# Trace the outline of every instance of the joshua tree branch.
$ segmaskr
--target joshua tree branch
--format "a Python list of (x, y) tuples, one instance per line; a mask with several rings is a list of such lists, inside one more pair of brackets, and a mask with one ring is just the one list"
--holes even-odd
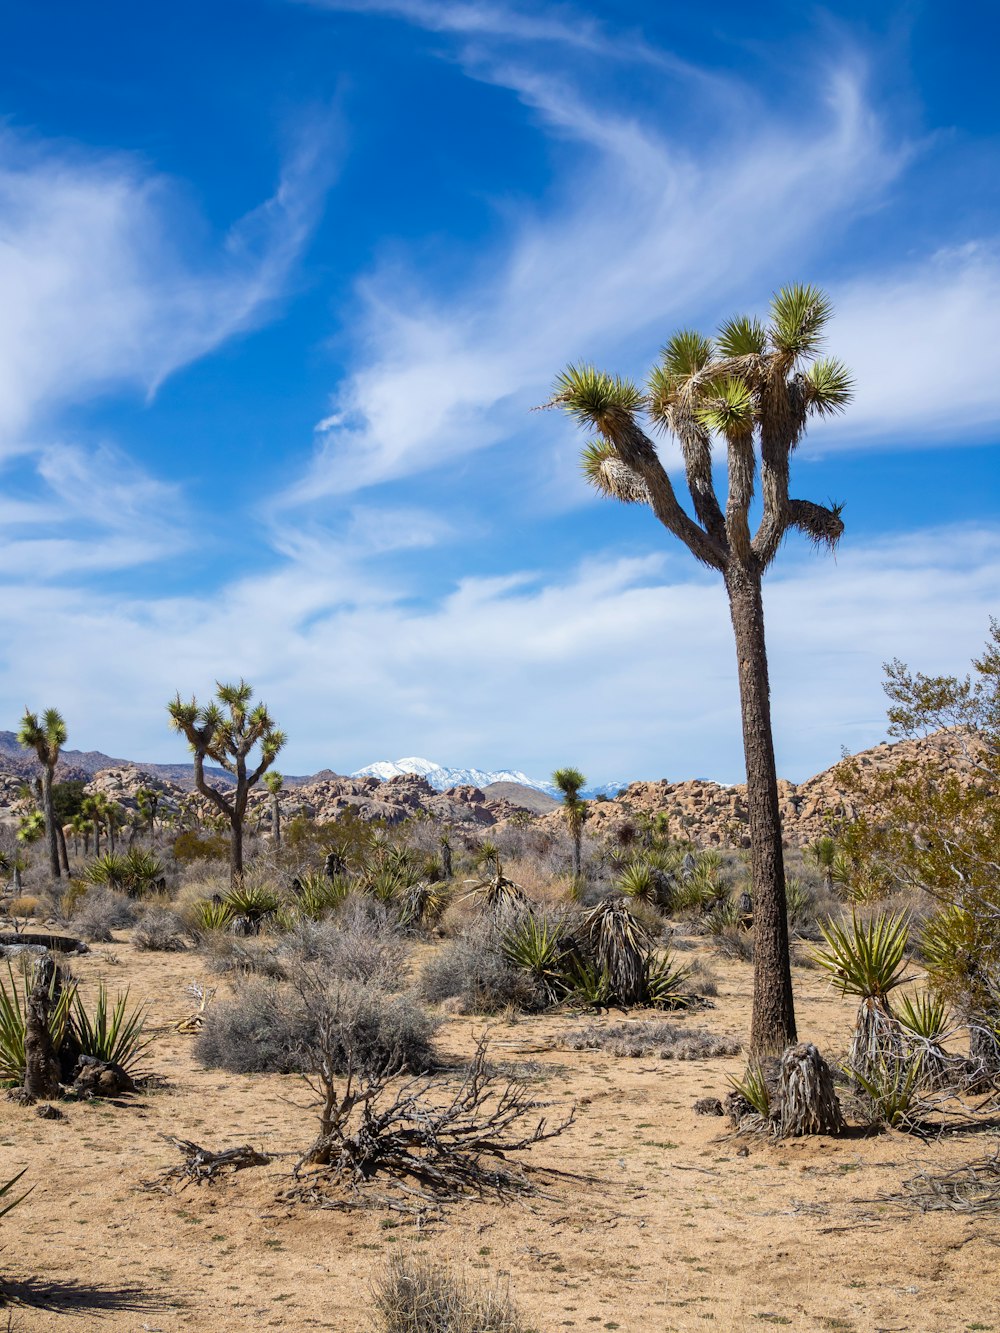
[(604, 427), (605, 433), (614, 445), (622, 462), (644, 482), (649, 496), (649, 503), (660, 522), (686, 545), (701, 562), (715, 569), (725, 570), (729, 553), (687, 514), (677, 499), (674, 489), (651, 441), (629, 415), (622, 413), (613, 422), (609, 420)]

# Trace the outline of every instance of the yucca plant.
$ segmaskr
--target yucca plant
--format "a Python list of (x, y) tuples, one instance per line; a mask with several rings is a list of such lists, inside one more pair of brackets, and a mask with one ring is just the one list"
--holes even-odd
[(645, 963), (644, 987), (646, 1003), (658, 1008), (673, 1009), (689, 1008), (694, 1002), (694, 997), (685, 987), (691, 975), (691, 968), (687, 965), (675, 965), (668, 953), (659, 959), (651, 953)]
[(930, 1087), (945, 1087), (952, 1081), (952, 1069), (958, 1063), (949, 1057), (943, 1047), (943, 1043), (950, 1034), (950, 1014), (946, 1000), (926, 992), (922, 992), (914, 997), (904, 996), (896, 1008), (896, 1015), (913, 1058), (919, 1063), (922, 1081)]
[(276, 912), (280, 905), (280, 901), (274, 890), (262, 885), (251, 885), (239, 880), (224, 896), (223, 903), (229, 907), (233, 917), (242, 916), (248, 919), (255, 928), (259, 926), (262, 920)]
[[(25, 1075), (25, 1031), (28, 999), (34, 982), (34, 968), (24, 969), (19, 983), (9, 962), (7, 966), (9, 986), (0, 979), (0, 1079), (21, 1082)], [(48, 1027), (53, 1049), (59, 1051), (65, 1038), (75, 987), (69, 984), (61, 990), (49, 1013)], [(58, 978), (54, 973), (50, 988), (50, 999), (55, 998)]]
[(727, 1074), (727, 1079), (733, 1088), (752, 1108), (763, 1120), (768, 1121), (771, 1112), (770, 1094), (761, 1064), (750, 1064), (741, 1080)]
[(707, 935), (717, 936), (728, 930), (738, 928), (742, 922), (742, 915), (738, 899), (731, 897), (727, 897), (716, 904), (704, 917), (700, 927)]
[(802, 925), (808, 918), (813, 906), (813, 895), (807, 885), (801, 880), (795, 877), (789, 877), (786, 881), (786, 903), (789, 926), (793, 929)]
[(623, 897), (609, 896), (600, 901), (585, 917), (583, 923), (598, 971), (607, 972), (616, 1002), (623, 1005), (640, 1004), (644, 1002), (647, 960), (651, 950), (651, 940), (646, 930), (636, 918)]
[(487, 852), (483, 864), (492, 870), (492, 874), (478, 881), (465, 881), (472, 886), (465, 891), (464, 897), (471, 898), (495, 916), (503, 916), (528, 904), (527, 894), (520, 886), (505, 876), (499, 851), (493, 843), (485, 843), (480, 854)]
[(84, 870), (81, 877), (85, 882), (125, 893), (132, 897), (138, 897), (151, 890), (164, 873), (164, 867), (156, 856), (144, 850), (134, 848), (124, 853), (108, 852), (92, 861)]
[(890, 993), (909, 979), (905, 975), (905, 952), (908, 940), (908, 923), (905, 915), (882, 912), (868, 919), (852, 914), (850, 927), (832, 919), (819, 925), (826, 947), (815, 950), (813, 955), (817, 964), (829, 973), (842, 994), (857, 996), (861, 1002), (849, 1054), (849, 1066), (858, 1074), (863, 1074), (886, 1059), (897, 1060), (902, 1056), (901, 1028), (889, 1004)]
[(152, 1039), (143, 1036), (146, 1018), (145, 1008), (139, 1004), (128, 1013), (128, 990), (118, 995), (114, 1005), (110, 1008), (107, 990), (102, 981), (91, 1016), (78, 991), (73, 992), (72, 1013), (73, 1029), (82, 1052), (99, 1060), (117, 1065), (130, 1072)]
[(226, 901), (216, 902), (207, 899), (197, 901), (190, 909), (191, 926), (196, 933), (207, 933), (213, 931), (226, 929), (233, 922), (234, 912), (232, 905)]
[(919, 1095), (922, 1073), (920, 1060), (900, 1058), (889, 1055), (874, 1061), (863, 1073), (855, 1069), (850, 1070), (862, 1094), (868, 1118), (873, 1125), (886, 1125), (893, 1128), (912, 1129), (919, 1127), (919, 1112), (923, 1109)]
[(34, 1190), (33, 1185), (21, 1195), (13, 1199), (7, 1198), (26, 1172), (28, 1168), (24, 1169), (0, 1185), (0, 1218), (9, 1213), (25, 1199)]
[(306, 872), (299, 876), (294, 907), (300, 915), (312, 920), (319, 920), (342, 903), (350, 891), (351, 881), (344, 875), (332, 877), (316, 872)]
[(649, 904), (654, 903), (658, 895), (659, 883), (659, 875), (648, 861), (640, 860), (628, 863), (617, 877), (616, 886), (626, 896), (634, 900)]
[(534, 913), (529, 911), (521, 914), (508, 926), (502, 937), (501, 950), (508, 961), (531, 976), (543, 989), (550, 1003), (555, 1003), (565, 995), (568, 988), (562, 928), (558, 923), (539, 919)]
[(611, 979), (607, 969), (599, 969), (587, 960), (574, 955), (568, 962), (567, 976), (571, 989), (572, 1001), (589, 1008), (604, 1009), (614, 1002), (614, 997)]

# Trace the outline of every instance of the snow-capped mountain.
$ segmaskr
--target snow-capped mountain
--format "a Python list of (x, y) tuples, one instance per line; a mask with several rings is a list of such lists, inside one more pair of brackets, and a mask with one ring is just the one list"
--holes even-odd
[[(399, 775), (412, 774), (424, 777), (432, 787), (441, 792), (452, 786), (471, 785), (481, 789), (493, 783), (503, 782), (514, 783), (543, 792), (558, 799), (561, 795), (551, 782), (533, 780), (519, 770), (506, 770), (488, 771), (475, 768), (449, 768), (419, 757), (409, 757), (394, 761), (380, 761), (353, 772), (351, 777), (374, 777), (382, 781)], [(599, 794), (614, 795), (626, 784), (614, 783), (584, 789), (583, 796), (591, 798)]]

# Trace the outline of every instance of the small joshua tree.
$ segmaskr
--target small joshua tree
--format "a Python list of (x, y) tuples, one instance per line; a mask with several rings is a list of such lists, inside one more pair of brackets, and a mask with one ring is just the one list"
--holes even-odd
[[(238, 685), (217, 683), (216, 700), (200, 707), (194, 697), (186, 703), (179, 695), (167, 705), (172, 727), (187, 737), (193, 755), (195, 784), (198, 791), (212, 803), (229, 824), (231, 832), (230, 874), (233, 887), (240, 882), (243, 871), (243, 828), (250, 791), (272, 764), (286, 740), (285, 734), (276, 728), (265, 703), (252, 704), (253, 688), (241, 679)], [(235, 778), (235, 788), (230, 797), (209, 784), (203, 772), (206, 759), (217, 763)], [(250, 755), (259, 745), (260, 759), (252, 768), (248, 762)]]
[(280, 772), (273, 770), (264, 775), (263, 782), (271, 796), (271, 826), (273, 842), (275, 847), (281, 847), (281, 821), (279, 795), (284, 785), (284, 777)]
[(37, 715), (26, 709), (17, 736), (18, 743), (25, 749), (33, 749), (37, 755), (41, 769), (43, 813), (49, 854), (50, 872), (53, 878), (61, 878), (58, 832), (54, 810), (52, 786), (55, 768), (58, 762), (61, 748), (67, 740), (66, 723), (57, 709), (51, 708), (45, 710), (40, 721)]
[(552, 776), (553, 783), (563, 795), (564, 812), (573, 842), (573, 874), (574, 882), (578, 882), (581, 875), (581, 850), (582, 830), (587, 814), (587, 804), (578, 794), (586, 782), (585, 776), (576, 768), (566, 767), (555, 771)]

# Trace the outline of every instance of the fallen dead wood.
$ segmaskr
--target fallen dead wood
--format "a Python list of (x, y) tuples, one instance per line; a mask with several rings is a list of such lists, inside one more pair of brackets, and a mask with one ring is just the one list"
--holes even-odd
[(193, 1182), (200, 1184), (212, 1181), (219, 1173), (234, 1172), (251, 1167), (270, 1164), (271, 1156), (254, 1150), (250, 1145), (242, 1145), (215, 1152), (191, 1142), (168, 1135), (159, 1136), (177, 1148), (184, 1156), (183, 1162), (166, 1169), (158, 1176), (145, 1184), (145, 1188), (171, 1190), (178, 1181), (182, 1190)]
[(951, 1211), (967, 1213), (981, 1213), (1000, 1210), (1000, 1149), (992, 1155), (942, 1173), (923, 1171), (903, 1182), (901, 1193), (883, 1196), (876, 1202), (891, 1202), (923, 1212), (936, 1211)]

